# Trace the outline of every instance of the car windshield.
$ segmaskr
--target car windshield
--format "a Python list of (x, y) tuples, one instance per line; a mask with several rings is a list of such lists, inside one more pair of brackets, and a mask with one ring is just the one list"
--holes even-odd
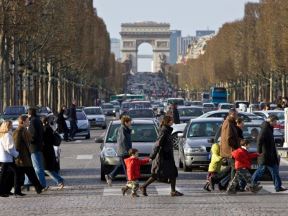
[(102, 110), (99, 108), (85, 108), (84, 111), (86, 115), (99, 115), (103, 114)]
[(234, 107), (234, 105), (232, 104), (223, 104), (222, 106), (221, 104), (221, 109), (230, 109)]
[(39, 108), (38, 108), (37, 112), (40, 113), (49, 113), (49, 110), (45, 107), (41, 107)]
[(7, 107), (4, 112), (5, 115), (18, 115), (25, 114), (25, 108), (23, 107)]
[(203, 104), (203, 107), (213, 108), (216, 107), (212, 104)]
[[(132, 124), (132, 128), (131, 139), (132, 143), (135, 142), (155, 142), (157, 138), (157, 131), (155, 125), (151, 124)], [(106, 141), (108, 143), (116, 143), (117, 141), (117, 137), (118, 129), (120, 126), (119, 124), (115, 124), (110, 126)]]
[(284, 118), (284, 112), (268, 112), (269, 116), (272, 115), (273, 115), (277, 116), (279, 120), (284, 120), (285, 116)]
[(105, 109), (113, 109), (114, 108), (112, 104), (104, 104), (103, 107)]
[(135, 118), (154, 118), (154, 114), (152, 110), (144, 110), (138, 109), (140, 110), (135, 109), (137, 110), (130, 110), (128, 113), (128, 114), (132, 119)]
[(223, 122), (196, 122), (194, 123), (192, 122), (189, 128), (187, 136), (188, 138), (191, 137), (211, 137), (215, 136), (215, 135), (222, 123)]
[(87, 120), (87, 118), (84, 112), (80, 111), (82, 112), (76, 112), (77, 118), (77, 120)]
[(141, 102), (137, 103), (131, 103), (129, 107), (129, 108), (133, 109), (137, 109), (138, 107), (138, 109), (145, 108), (152, 108), (151, 103), (149, 102)]
[(203, 108), (189, 108), (183, 109), (179, 108), (178, 111), (180, 116), (197, 116), (197, 117), (202, 115), (203, 114), (202, 109)]
[(179, 99), (181, 98), (177, 99), (168, 99), (167, 103), (170, 104), (176, 104), (181, 106), (184, 105), (184, 99)]

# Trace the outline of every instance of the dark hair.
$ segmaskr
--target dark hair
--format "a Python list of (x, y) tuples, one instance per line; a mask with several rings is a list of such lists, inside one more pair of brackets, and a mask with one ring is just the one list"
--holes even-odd
[(35, 117), (37, 113), (37, 109), (33, 107), (30, 107), (28, 110), (28, 114), (34, 117)]
[(250, 142), (246, 139), (241, 139), (240, 142), (241, 147), (242, 146), (246, 146), (250, 144)]
[(271, 115), (268, 117), (268, 121), (272, 122), (275, 121), (276, 121), (280, 119), (275, 115)]
[(235, 108), (231, 108), (229, 111), (229, 112), (228, 116), (229, 115), (233, 113), (237, 113), (237, 110)]
[(45, 116), (41, 118), (43, 124), (45, 125), (49, 124), (49, 120), (47, 116), (46, 118)]
[(169, 115), (165, 115), (167, 116), (164, 116), (161, 122), (161, 126), (160, 124), (161, 128), (163, 126), (168, 126), (169, 122), (172, 121), (173, 121), (173, 117)]
[(236, 123), (238, 124), (242, 124), (240, 123), (244, 122), (243, 118), (239, 117), (236, 119)]
[(25, 125), (24, 124), (24, 123), (28, 117), (29, 116), (24, 115), (20, 115), (18, 118), (18, 120), (19, 126)]
[(133, 149), (130, 149), (128, 153), (130, 157), (131, 156), (136, 155), (138, 151), (138, 149), (131, 148)]

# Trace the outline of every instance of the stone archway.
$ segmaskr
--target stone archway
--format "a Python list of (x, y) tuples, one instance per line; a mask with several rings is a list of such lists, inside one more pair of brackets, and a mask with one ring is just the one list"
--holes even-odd
[(122, 61), (128, 63), (127, 69), (135, 73), (139, 70), (137, 65), (138, 59), (138, 47), (143, 43), (148, 43), (152, 46), (153, 50), (153, 57), (152, 55), (153, 63), (153, 72), (157, 72), (161, 70), (161, 64), (166, 63), (169, 58), (170, 52), (170, 24), (166, 23), (145, 22), (141, 22), (137, 23), (125, 23), (121, 25), (121, 33), (120, 31), (121, 39), (121, 45)]

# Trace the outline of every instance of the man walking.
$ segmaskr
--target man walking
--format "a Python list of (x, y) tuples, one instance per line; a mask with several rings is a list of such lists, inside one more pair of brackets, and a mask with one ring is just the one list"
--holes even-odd
[(77, 122), (76, 107), (76, 100), (74, 100), (73, 99), (72, 104), (69, 110), (69, 114), (70, 128), (70, 136), (71, 140), (74, 140), (74, 138), (78, 128), (77, 126)]
[(270, 115), (267, 120), (263, 123), (262, 128), (258, 137), (257, 144), (257, 150), (259, 154), (261, 154), (258, 159), (259, 168), (256, 170), (252, 177), (253, 184), (255, 185), (262, 177), (267, 167), (272, 177), (276, 192), (280, 192), (285, 191), (288, 189), (283, 187), (282, 188), (282, 184), (281, 179), (279, 175), (279, 160), (277, 151), (274, 139), (273, 131), (278, 119), (278, 117), (274, 115)]
[(174, 102), (172, 109), (173, 114), (173, 118), (174, 124), (180, 124), (180, 118), (179, 113), (177, 108), (177, 104), (175, 103)]

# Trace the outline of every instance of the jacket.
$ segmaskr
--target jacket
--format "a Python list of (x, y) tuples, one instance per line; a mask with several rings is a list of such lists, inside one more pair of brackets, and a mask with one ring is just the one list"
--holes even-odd
[(29, 147), (30, 153), (41, 152), (43, 147), (43, 126), (41, 122), (39, 117), (32, 117), (30, 121), (30, 124), (28, 130), (30, 133), (32, 137), (32, 139)]
[(20, 126), (14, 131), (13, 136), (13, 138), (15, 143), (15, 147), (16, 149), (19, 153), (18, 159), (15, 162), (17, 166), (24, 167), (32, 167), (31, 155), (30, 154), (29, 147), (31, 139), (31, 135), (30, 134), (26, 128), (22, 126)]
[(275, 143), (274, 138), (273, 132), (274, 130), (272, 126), (268, 122), (264, 122), (261, 127), (261, 130), (258, 137), (257, 142), (257, 152), (261, 154), (262, 152), (262, 154), (258, 159), (258, 164), (263, 165), (279, 165), (278, 153), (277, 152)]
[(62, 133), (68, 130), (68, 128), (66, 122), (66, 118), (64, 116), (64, 110), (60, 110), (62, 111), (58, 114), (57, 120), (58, 128), (59, 133)]
[(230, 116), (228, 116), (224, 122), (222, 126), (221, 132), (220, 149), (220, 154), (222, 157), (231, 158), (231, 154), (233, 150), (235, 150), (240, 147), (239, 141), (239, 137), (237, 132), (236, 123), (234, 118)]
[(175, 124), (180, 124), (180, 116), (177, 108), (173, 108), (173, 119)]
[(127, 174), (128, 181), (135, 181), (139, 179), (141, 174), (140, 173), (140, 166), (149, 163), (149, 158), (141, 159), (134, 157), (130, 157), (124, 160), (125, 162)]
[(211, 161), (209, 165), (208, 172), (218, 172), (216, 173), (220, 172), (221, 168), (221, 163), (222, 157), (220, 155), (220, 148), (219, 144), (216, 143), (212, 145), (211, 152)]
[(0, 162), (5, 163), (12, 163), (15, 157), (16, 158), (17, 158), (19, 154), (15, 147), (14, 141), (10, 132), (9, 132), (4, 135), (4, 136), (0, 138)]
[(118, 147), (117, 152), (118, 156), (123, 156), (128, 155), (128, 150), (132, 148), (131, 133), (131, 129), (125, 126), (126, 125), (121, 125), (118, 129), (117, 141)]
[(153, 177), (157, 178), (159, 180), (164, 180), (176, 178), (178, 176), (178, 172), (177, 168), (175, 164), (174, 156), (173, 143), (173, 138), (171, 135), (173, 128), (169, 126), (162, 126), (160, 129), (158, 138), (151, 154), (150, 153), (150, 158), (153, 160), (152, 163), (151, 173)]
[(257, 153), (250, 153), (245, 149), (242, 147), (241, 147), (231, 153), (233, 154), (232, 155), (235, 160), (235, 168), (236, 170), (241, 169), (251, 169), (251, 162), (253, 158), (256, 158), (260, 155)]
[(44, 162), (44, 166), (45, 170), (54, 171), (56, 170), (56, 158), (54, 148), (55, 138), (53, 133), (53, 129), (51, 128), (49, 124), (44, 126), (43, 140), (44, 142), (43, 152)]
[(73, 121), (77, 122), (76, 106), (77, 105), (72, 104), (69, 110), (69, 114), (68, 112), (69, 117), (69, 121)]

